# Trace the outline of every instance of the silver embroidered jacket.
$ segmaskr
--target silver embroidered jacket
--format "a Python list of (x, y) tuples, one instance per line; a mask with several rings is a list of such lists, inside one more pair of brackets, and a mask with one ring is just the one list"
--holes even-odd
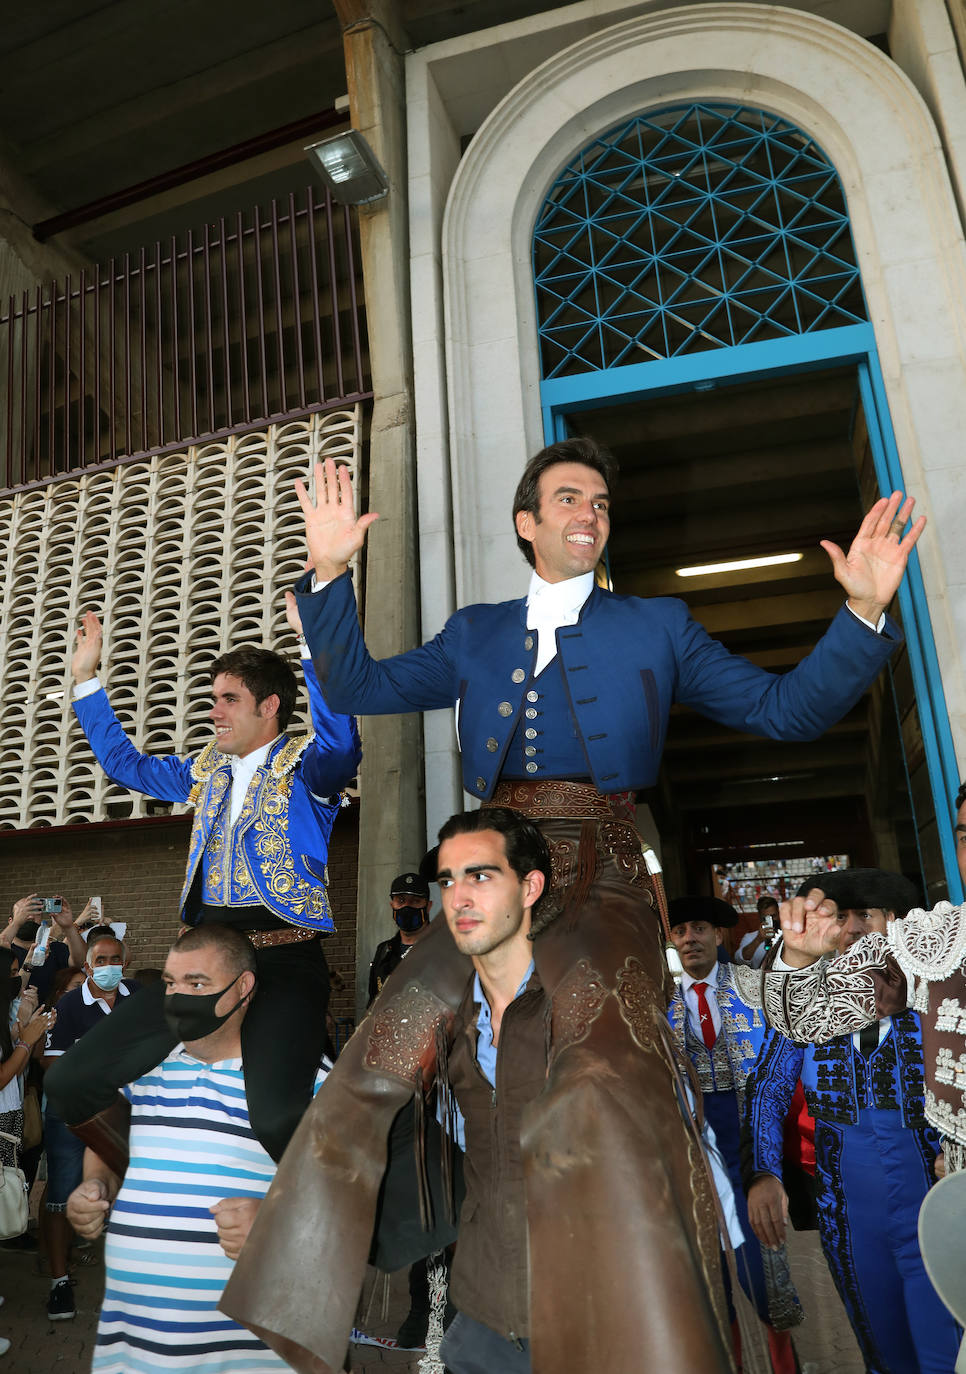
[[(905, 978), (908, 1000), (921, 1017), (925, 1084), (925, 1116), (943, 1136), (948, 1168), (961, 1168), (966, 1162), (966, 907), (940, 902), (933, 911), (913, 910), (903, 919), (890, 922), (887, 933), (866, 935), (845, 953), (794, 975), (770, 975), (758, 991), (770, 1024), (800, 1043), (820, 1043), (840, 1035), (848, 1034), (877, 1019), (877, 979), (885, 973), (888, 960), (893, 960)], [(745, 970), (755, 981), (758, 974)]]

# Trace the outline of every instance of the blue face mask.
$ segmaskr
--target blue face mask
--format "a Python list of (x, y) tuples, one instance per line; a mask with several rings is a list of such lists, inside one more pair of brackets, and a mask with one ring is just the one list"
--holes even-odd
[(90, 976), (99, 989), (106, 991), (116, 990), (123, 976), (123, 968), (119, 965), (99, 966), (91, 971)]

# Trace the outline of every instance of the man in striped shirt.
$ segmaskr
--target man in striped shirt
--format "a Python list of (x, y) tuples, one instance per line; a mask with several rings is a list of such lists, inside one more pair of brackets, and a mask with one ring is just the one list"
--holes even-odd
[(169, 951), (164, 970), (166, 1019), (180, 1042), (159, 1065), (123, 1090), (131, 1105), (130, 1163), (122, 1182), (90, 1149), (85, 1154), (84, 1179), (68, 1200), (68, 1216), (80, 1235), (99, 1236), (110, 1214), (106, 1246), (106, 1282), (92, 1369), (97, 1374), (154, 1374), (160, 1371), (192, 1370), (197, 1374), (266, 1374), (289, 1367), (254, 1335), (219, 1312), (216, 1306), (262, 1199), (275, 1175), (275, 1164), (254, 1135), (249, 1121), (240, 1030), (256, 985), (254, 949), (244, 934), (229, 927), (206, 923), (187, 931)]

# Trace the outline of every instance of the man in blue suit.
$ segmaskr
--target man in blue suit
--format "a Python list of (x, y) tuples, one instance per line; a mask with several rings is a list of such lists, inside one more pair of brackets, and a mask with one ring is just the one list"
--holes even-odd
[[(242, 930), (256, 948), (257, 992), (243, 1029), (251, 1124), (265, 1147), (277, 1160), (311, 1096), (317, 1068), (328, 1041), (325, 1016), (329, 993), (329, 976), (321, 939), (334, 929), (326, 887), (327, 846), (344, 787), (357, 772), (361, 751), (354, 719), (331, 711), (320, 691), (309, 659), (303, 660), (314, 732), (294, 738), (284, 732), (297, 698), (297, 680), (288, 662), (269, 650), (253, 647), (233, 649), (212, 664), (212, 742), (195, 757), (142, 755), (128, 739), (95, 674), (101, 651), (101, 627), (95, 614), (87, 612), (72, 660), (75, 714), (108, 777), (134, 791), (195, 807), (180, 913), (185, 924), (220, 923)], [(83, 1056), (66, 1055), (45, 1084), (63, 1119), (76, 1128), (116, 1105), (116, 1090), (159, 1064), (177, 1041), (163, 1018), (163, 986), (147, 990), (111, 1022), (110, 1032), (86, 1037)], [(98, 1125), (87, 1124), (84, 1140), (96, 1150)], [(293, 602), (288, 613), (294, 629), (299, 628)]]
[[(761, 1010), (744, 1002), (732, 978), (733, 965), (718, 962), (723, 929), (735, 927), (739, 915), (732, 905), (715, 897), (685, 896), (669, 901), (670, 938), (682, 966), (682, 975), (667, 1012), (679, 1051), (690, 1059), (701, 1091), (704, 1116), (714, 1132), (716, 1145), (732, 1184), (738, 1220), (745, 1240), (734, 1252), (739, 1281), (766, 1328), (770, 1364), (775, 1374), (793, 1374), (797, 1367), (788, 1329), (802, 1321), (803, 1313), (789, 1275), (784, 1247), (764, 1251), (750, 1226), (742, 1177), (741, 1138), (745, 1085), (765, 1038), (766, 1024)], [(733, 1324), (737, 1364), (741, 1367), (741, 1341), (736, 1319)]]
[[(299, 609), (321, 686), (333, 710), (381, 714), (457, 707), (465, 790), (485, 804), (514, 807), (538, 822), (551, 848), (554, 876), (533, 936), (535, 965), (551, 1005), (551, 1051), (547, 1087), (529, 1110), (522, 1142), (527, 1164), (534, 1371), (625, 1363), (628, 1350), (639, 1347), (680, 1372), (727, 1369), (729, 1354), (712, 1198), (655, 1037), (666, 1034), (663, 949), (657, 913), (667, 919), (659, 867), (638, 836), (624, 794), (656, 780), (671, 705), (680, 701), (736, 728), (784, 739), (815, 739), (855, 704), (901, 637), (886, 613), (924, 520), (899, 537), (914, 504), (897, 493), (869, 511), (848, 553), (824, 543), (848, 602), (806, 661), (777, 677), (728, 652), (693, 621), (682, 601), (615, 596), (595, 585), (595, 570), (606, 548), (617, 467), (592, 440), (575, 439), (544, 449), (527, 464), (512, 507), (518, 544), (534, 571), (527, 598), (459, 610), (431, 642), (387, 660), (373, 661), (362, 640), (348, 566), (377, 514), (355, 515), (349, 473), (330, 461), (316, 468), (316, 500), (297, 482), (313, 570), (298, 586)], [(278, 1178), (276, 1198), (259, 1230), (259, 1271), (244, 1259), (225, 1295), (230, 1311), (277, 1339), (291, 1361), (297, 1348), (334, 1366), (350, 1325), (361, 1256), (345, 1250), (345, 1236), (371, 1225), (389, 1121), (430, 1070), (452, 1027), (468, 974), (445, 928), (436, 923), (385, 988), (322, 1091), (326, 1111), (309, 1109)], [(307, 1207), (324, 1248), (341, 1246), (345, 1292), (277, 1312), (264, 1279), (275, 1234), (303, 1226)], [(365, 1121), (352, 1191), (344, 1189), (345, 1162), (324, 1121)], [(682, 1243), (649, 1248), (644, 1234), (679, 1236)], [(285, 1194), (300, 1200), (289, 1218)]]

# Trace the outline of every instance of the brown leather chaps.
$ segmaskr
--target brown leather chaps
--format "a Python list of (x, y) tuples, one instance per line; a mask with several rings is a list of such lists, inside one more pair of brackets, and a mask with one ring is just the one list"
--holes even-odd
[[(733, 1369), (720, 1274), (720, 1246), (712, 1184), (692, 1129), (686, 1125), (675, 1089), (665, 1011), (665, 967), (655, 884), (647, 872), (636, 831), (611, 813), (594, 789), (573, 785), (560, 805), (560, 786), (550, 784), (557, 820), (531, 786), (503, 784), (495, 801), (525, 810), (537, 820), (551, 847), (554, 879), (540, 919), (549, 919), (534, 940), (534, 959), (552, 1011), (548, 1084), (525, 1115), (524, 1140), (531, 1279), (532, 1374), (591, 1374), (617, 1367), (691, 1374), (729, 1374)], [(341, 1369), (364, 1277), (390, 1126), (418, 1084), (432, 1079), (438, 1037), (447, 1035), (473, 967), (456, 949), (440, 916), (392, 976), (336, 1064), (291, 1141), (219, 1306), (251, 1329), (302, 1374), (334, 1374)]]

